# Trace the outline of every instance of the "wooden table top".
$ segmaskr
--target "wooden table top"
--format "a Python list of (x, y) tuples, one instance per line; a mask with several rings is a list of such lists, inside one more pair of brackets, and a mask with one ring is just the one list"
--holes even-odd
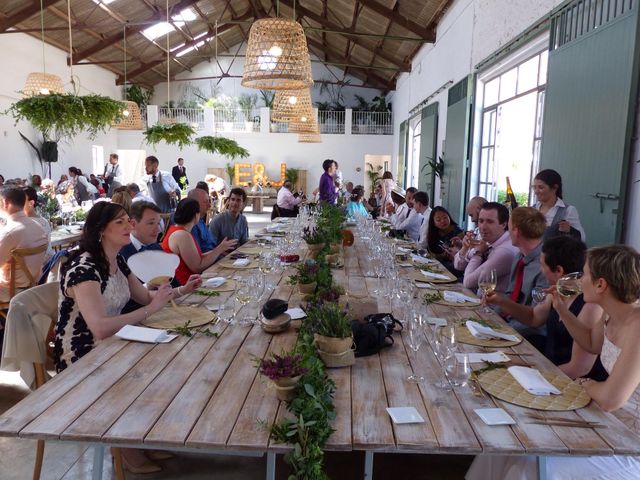
[[(192, 448), (267, 451), (282, 451), (289, 447), (273, 443), (258, 421), (272, 422), (288, 414), (285, 404), (278, 401), (267, 380), (258, 375), (251, 358), (293, 347), (296, 334), (294, 328), (277, 335), (266, 334), (257, 326), (244, 327), (219, 322), (210, 329), (220, 334), (219, 338), (198, 335), (192, 338), (180, 337), (167, 344), (147, 344), (123, 341), (113, 337), (102, 342), (81, 360), (31, 394), (0, 417), (0, 435), (124, 445), (145, 445), (169, 449)], [(525, 414), (532, 411), (488, 397), (476, 397), (468, 387), (445, 391), (432, 386), (440, 377), (441, 368), (428, 343), (416, 353), (405, 347), (402, 334), (395, 334), (395, 345), (372, 356), (357, 359), (353, 367), (328, 370), (337, 385), (335, 401), (337, 416), (333, 424), (335, 431), (325, 447), (329, 450), (350, 450), (466, 454), (524, 454), (583, 455), (640, 454), (640, 439), (617, 419), (594, 404), (574, 412), (552, 412), (553, 416), (599, 421), (608, 427), (598, 429), (574, 428), (529, 424)], [(346, 261), (349, 274), (346, 278), (343, 270), (333, 270), (337, 284), (348, 280), (351, 293), (371, 291), (376, 287), (377, 279), (363, 276), (360, 264), (364, 253), (357, 242)], [(486, 426), (473, 410), (478, 407), (504, 407), (518, 422), (512, 426)], [(424, 424), (394, 425), (384, 408), (394, 406), (414, 406), (425, 420)], [(286, 284), (289, 269), (277, 277), (278, 285), (271, 297), (289, 300), (290, 307), (298, 306), (302, 299), (297, 290)], [(526, 353), (526, 363), (547, 370), (556, 368), (530, 345), (525, 342), (504, 351)], [(480, 316), (479, 310), (433, 305), (425, 308), (430, 316), (450, 317)], [(195, 294), (182, 300), (187, 303), (214, 304), (222, 302), (231, 293), (224, 293), (219, 297), (206, 298)], [(216, 265), (209, 270), (228, 277), (248, 275), (251, 271), (226, 269)], [(418, 386), (404, 380), (411, 372), (411, 366), (426, 380)], [(390, 311), (385, 299), (379, 301), (379, 311)], [(257, 316), (257, 307), (247, 313)]]

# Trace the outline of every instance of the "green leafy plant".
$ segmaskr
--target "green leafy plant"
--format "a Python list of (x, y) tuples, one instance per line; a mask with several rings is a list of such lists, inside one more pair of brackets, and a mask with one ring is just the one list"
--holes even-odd
[(250, 94), (242, 93), (238, 98), (237, 102), (245, 117), (245, 120), (248, 122), (252, 121), (252, 110), (257, 106), (258, 98), (258, 94)]
[(305, 242), (310, 245), (316, 245), (320, 244), (325, 243), (326, 239), (324, 233), (321, 229), (317, 228), (312, 228), (308, 226), (304, 228), (302, 237)]
[(381, 173), (383, 169), (383, 165), (377, 165), (375, 168), (371, 162), (367, 162), (367, 169), (366, 173), (369, 180), (371, 183), (370, 193), (374, 191), (376, 182), (381, 178)]
[(275, 97), (275, 92), (270, 90), (260, 90), (260, 96), (263, 102), (264, 106), (265, 107), (269, 108), (273, 108), (273, 104)]
[(219, 154), (227, 157), (233, 160), (237, 158), (245, 158), (249, 156), (249, 152), (245, 149), (239, 146), (238, 143), (233, 140), (224, 137), (205, 136), (199, 137), (195, 140), (199, 150), (203, 150), (213, 154)]
[(233, 182), (235, 174), (235, 165), (230, 163), (227, 163), (225, 167), (226, 174), (228, 175), (229, 179), (229, 185), (233, 185)]
[(73, 220), (74, 221), (78, 222), (82, 222), (86, 220), (88, 214), (85, 210), (81, 209), (79, 209), (74, 211), (72, 216)]
[(136, 84), (133, 84), (126, 88), (125, 89), (125, 96), (126, 100), (135, 102), (140, 108), (145, 108), (150, 102), (153, 96), (154, 90), (153, 88), (148, 89)]
[(169, 144), (177, 145), (182, 148), (192, 143), (192, 138), (196, 133), (193, 127), (184, 123), (160, 124), (149, 127), (143, 134), (147, 143), (150, 145), (155, 145), (163, 141)]
[(290, 181), (294, 187), (297, 183), (299, 179), (300, 169), (292, 168), (287, 168), (285, 172), (285, 180)]
[(18, 132), (20, 136), (35, 152), (44, 173), (48, 165), (48, 177), (51, 177), (51, 162), (58, 162), (58, 144), (54, 141), (43, 141), (39, 148), (24, 135), (20, 132)]
[(304, 284), (308, 284), (312, 283), (316, 281), (316, 277), (320, 270), (320, 266), (313, 260), (310, 259), (298, 264), (293, 267), (296, 273), (292, 274), (286, 282), (291, 285)]
[(444, 174), (444, 161), (442, 155), (436, 159), (430, 158), (432, 157), (427, 157), (428, 163), (424, 165), (421, 169), (421, 171), (428, 167), (432, 168), (432, 172), (427, 172), (426, 175), (430, 175), (432, 173), (441, 180)]
[(215, 297), (220, 295), (220, 292), (215, 290), (204, 288), (198, 288), (200, 289), (196, 289), (193, 293), (199, 295), (209, 297)]
[(78, 96), (71, 94), (51, 94), (49, 95), (38, 95), (22, 99), (13, 104), (5, 113), (11, 113), (16, 121), (25, 120), (31, 123), (35, 129), (42, 133), (45, 141), (58, 141), (64, 138), (70, 139), (85, 131), (92, 140), (100, 132), (105, 132), (115, 122), (121, 120), (124, 103), (104, 96), (96, 95)]
[(307, 318), (311, 321), (314, 326), (314, 330), (317, 334), (329, 337), (338, 338), (349, 338), (352, 334), (350, 320), (346, 312), (339, 304), (332, 302), (326, 302), (310, 306), (307, 310)]
[(442, 295), (440, 292), (436, 291), (437, 292), (430, 293), (426, 293), (423, 297), (423, 302), (425, 305), (429, 305), (438, 301), (442, 299)]

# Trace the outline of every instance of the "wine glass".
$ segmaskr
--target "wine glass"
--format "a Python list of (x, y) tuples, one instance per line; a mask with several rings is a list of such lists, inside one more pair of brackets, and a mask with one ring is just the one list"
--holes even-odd
[[(424, 333), (422, 327), (422, 315), (418, 313), (414, 313), (410, 318), (408, 324), (408, 344), (411, 350), (415, 353), (417, 353), (424, 339)], [(414, 383), (420, 383), (424, 381), (424, 377), (422, 376), (416, 375), (412, 365), (410, 364), (412, 372), (407, 378), (407, 381)]]
[(531, 294), (532, 298), (535, 303), (542, 303), (545, 299), (547, 295), (546, 288), (542, 287), (534, 287), (532, 290)]
[(559, 294), (565, 297), (569, 297), (582, 293), (580, 280), (582, 276), (582, 272), (574, 272), (566, 275), (562, 277), (558, 280), (556, 284), (556, 288)]
[[(253, 298), (252, 289), (250, 282), (245, 279), (241, 280), (237, 280), (237, 285), (235, 295), (236, 300), (240, 303), (243, 308), (251, 302)], [(252, 320), (242, 308), (243, 315), (244, 315), (241, 319), (237, 319), (236, 324), (244, 326), (250, 325), (254, 322)]]
[(436, 382), (435, 387), (446, 390), (451, 390), (451, 385), (447, 379), (448, 375), (447, 370), (447, 366), (451, 361), (457, 350), (455, 326), (454, 324), (450, 322), (445, 326), (434, 328), (436, 329), (434, 339), (435, 346), (434, 351), (441, 364), (442, 372), (442, 378)]
[(479, 278), (478, 285), (483, 294), (483, 300), (485, 301), (485, 305), (481, 312), (487, 313), (491, 313), (492, 311), (486, 303), (486, 297), (495, 291), (497, 284), (497, 274), (495, 269), (487, 269), (482, 272)]

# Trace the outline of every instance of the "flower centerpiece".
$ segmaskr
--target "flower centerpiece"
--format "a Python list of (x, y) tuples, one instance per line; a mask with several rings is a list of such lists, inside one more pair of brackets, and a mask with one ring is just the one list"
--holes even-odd
[(279, 355), (272, 353), (271, 358), (256, 359), (256, 363), (260, 374), (272, 381), (276, 389), (278, 399), (284, 401), (290, 401), (293, 397), (295, 388), (301, 376), (308, 371), (303, 366), (303, 356), (292, 351), (290, 352), (283, 352)]
[(320, 267), (318, 263), (313, 260), (306, 260), (305, 262), (295, 265), (294, 268), (297, 272), (289, 277), (288, 282), (291, 285), (297, 285), (301, 294), (311, 294), (315, 292), (317, 285), (317, 276), (320, 271)]
[(353, 365), (355, 362), (355, 357), (352, 349), (353, 341), (351, 326), (351, 322), (346, 311), (337, 303), (333, 302), (323, 302), (307, 308), (307, 315), (314, 327), (314, 339), (318, 349), (318, 353), (327, 366), (336, 367)]
[(307, 244), (310, 255), (315, 258), (325, 246), (325, 242), (326, 238), (324, 232), (319, 228), (312, 228), (308, 226), (304, 228), (302, 238)]

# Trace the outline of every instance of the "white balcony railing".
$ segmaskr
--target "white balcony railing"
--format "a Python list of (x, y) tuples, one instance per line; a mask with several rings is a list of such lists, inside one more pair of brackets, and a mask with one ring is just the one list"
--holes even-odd
[(203, 129), (205, 124), (204, 115), (204, 110), (200, 108), (171, 108), (162, 106), (158, 110), (158, 114), (160, 123), (166, 123), (175, 122), (186, 123), (191, 125), (198, 130)]
[(345, 134), (345, 111), (330, 111), (320, 110), (318, 113), (318, 119), (320, 131), (321, 134)]
[(260, 132), (260, 109), (239, 110), (229, 111), (228, 110), (214, 109), (214, 127), (215, 131), (237, 132)]
[(393, 122), (391, 112), (377, 112), (355, 111), (352, 115), (352, 134), (374, 134), (393, 135)]

